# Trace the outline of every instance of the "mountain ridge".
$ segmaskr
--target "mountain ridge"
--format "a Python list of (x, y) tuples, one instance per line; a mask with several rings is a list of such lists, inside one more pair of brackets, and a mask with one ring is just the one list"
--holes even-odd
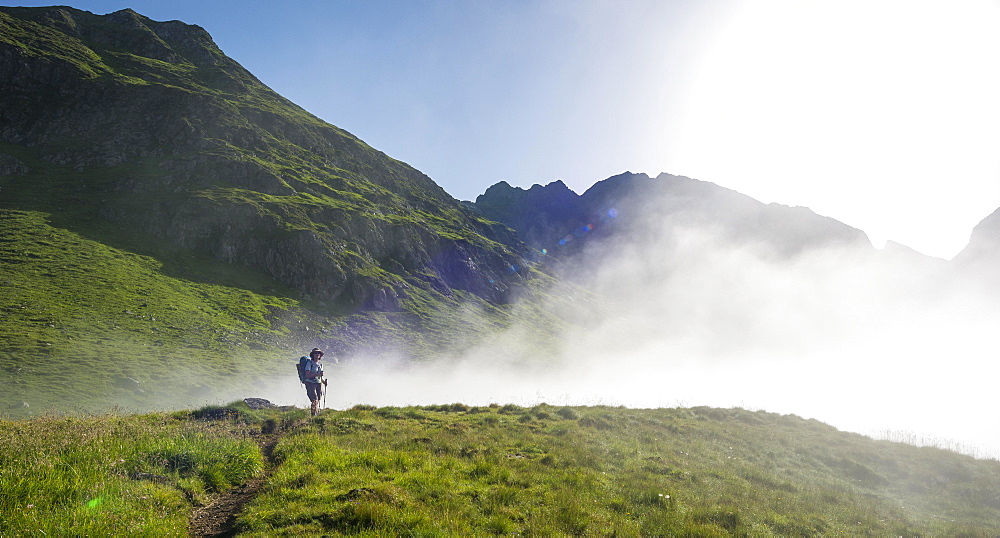
[(802, 251), (837, 244), (848, 244), (871, 249), (871, 243), (864, 232), (831, 218), (818, 215), (809, 208), (762, 203), (744, 194), (709, 182), (663, 173), (651, 178), (646, 174), (627, 171), (597, 182), (579, 195), (559, 181), (524, 189), (512, 187), (506, 182), (496, 183), (478, 197), (474, 206), (488, 217), (514, 228), (529, 246), (546, 254), (575, 253), (581, 249), (580, 244), (596, 239), (605, 240), (661, 228), (713, 228), (728, 241), (735, 243), (756, 243), (781, 256), (792, 256)]

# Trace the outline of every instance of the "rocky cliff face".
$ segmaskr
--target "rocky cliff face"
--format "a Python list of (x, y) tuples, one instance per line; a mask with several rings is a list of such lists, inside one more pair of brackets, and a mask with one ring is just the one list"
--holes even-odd
[(588, 217), (588, 210), (579, 196), (559, 180), (544, 186), (535, 184), (528, 190), (513, 187), (503, 181), (492, 186), (476, 200), (475, 207), (490, 219), (500, 222), (515, 230), (523, 241), (537, 249), (551, 247), (554, 238), (561, 237), (563, 232), (574, 229), (585, 224)]
[(218, 259), (251, 267), (319, 300), (379, 310), (396, 310), (412, 285), (450, 295), (455, 288), (501, 303), (520, 280), (520, 244), (510, 232), (464, 208), (424, 174), (371, 148), (348, 132), (322, 121), (278, 95), (221, 52), (204, 29), (176, 21), (158, 23), (127, 9), (104, 16), (62, 8), (0, 8), (0, 175), (5, 207), (57, 208), (79, 222), (98, 218), (184, 248), (207, 253)]
[(644, 234), (660, 233), (666, 229), (689, 228), (707, 230), (718, 239), (736, 245), (752, 245), (774, 255), (791, 256), (808, 249), (834, 245), (856, 245), (871, 249), (871, 244), (863, 232), (830, 218), (820, 216), (806, 208), (761, 203), (747, 196), (711, 183), (665, 174), (652, 178), (646, 175), (627, 172), (597, 183), (581, 195), (577, 195), (560, 182), (525, 190), (502, 183), (492, 186), (476, 200), (475, 206), (486, 216), (512, 227), (534, 249), (556, 257), (574, 254), (587, 244), (599, 241), (634, 240)]

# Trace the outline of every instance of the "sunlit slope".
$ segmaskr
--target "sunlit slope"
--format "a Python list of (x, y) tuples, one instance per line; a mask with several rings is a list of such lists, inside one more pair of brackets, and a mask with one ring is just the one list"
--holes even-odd
[[(175, 408), (252, 396), (268, 396), (276, 383), (295, 381), (292, 362), (306, 350), (320, 344), (336, 355), (351, 350), (390, 350), (398, 356), (428, 359), (502, 331), (511, 321), (509, 309), (494, 307), (470, 294), (450, 299), (414, 293), (414, 310), (396, 313), (361, 313), (337, 317), (319, 312), (314, 304), (301, 302), (279, 283), (253, 271), (178, 248), (139, 246), (146, 237), (97, 223), (84, 235), (52, 225), (47, 213), (0, 209), (0, 388), (0, 417), (26, 417), (48, 412), (92, 412), (119, 405), (129, 410)], [(537, 315), (538, 340), (543, 341), (553, 319), (541, 311), (524, 308), (518, 315)]]
[[(1000, 464), (940, 450), (874, 440), (791, 415), (707, 408), (643, 410), (601, 407), (440, 406), (395, 408), (360, 406), (348, 411), (327, 411), (309, 421), (303, 411), (249, 410), (242, 402), (225, 407), (156, 415), (0, 422), (0, 514), (0, 533), (25, 534), (42, 531), (50, 535), (86, 531), (96, 534), (182, 533), (196, 505), (208, 504), (217, 493), (263, 474), (267, 483), (236, 520), (237, 536), (427, 535), (810, 536), (995, 536), (1000, 530)], [(257, 438), (264, 446), (272, 434), (278, 438), (269, 458), (255, 457), (246, 441)]]
[(504, 302), (522, 278), (518, 243), (508, 231), (468, 211), (423, 173), (374, 149), (342, 129), (322, 121), (271, 90), (221, 51), (204, 29), (178, 21), (157, 22), (127, 9), (103, 16), (66, 7), (24, 8), (0, 8), (0, 81), (5, 97), (0, 103), (0, 184), (3, 207), (71, 213), (61, 224), (72, 229), (76, 220), (97, 219), (147, 234), (150, 238), (258, 271), (300, 293), (327, 303), (328, 309), (390, 311), (405, 309), (410, 289), (469, 292), (492, 302)]
[[(234, 377), (246, 382), (273, 373), (275, 346), (291, 333), (286, 325), (303, 315), (291, 300), (242, 288), (212, 283), (183, 272), (199, 260), (176, 260), (171, 268), (158, 260), (109, 246), (48, 224), (43, 213), (0, 210), (0, 361), (0, 409), (15, 416), (49, 410), (93, 409), (115, 405), (144, 408), (171, 402), (175, 405), (212, 398), (214, 391), (232, 390)], [(250, 283), (255, 275), (231, 267), (228, 277)]]

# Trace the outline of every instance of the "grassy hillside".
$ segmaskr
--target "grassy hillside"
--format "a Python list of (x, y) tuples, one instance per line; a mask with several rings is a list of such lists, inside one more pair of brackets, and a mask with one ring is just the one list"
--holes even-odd
[(41, 419), (0, 424), (0, 534), (67, 533), (174, 535), (198, 528), (194, 510), (233, 487), (261, 478), (264, 483), (234, 521), (237, 536), (365, 535), (372, 536), (423, 535), (816, 536), (823, 535), (921, 536), (996, 536), (1000, 531), (1000, 465), (937, 449), (876, 441), (793, 416), (711, 408), (639, 410), (606, 407), (496, 406), (472, 408), (461, 404), (404, 408), (357, 407), (346, 411), (326, 411), (310, 421), (301, 410), (250, 411), (243, 403), (168, 414)]
[[(265, 384), (294, 377), (291, 361), (318, 344), (341, 356), (360, 349), (376, 354), (383, 348), (418, 359), (428, 359), (464, 348), (499, 332), (512, 322), (513, 306), (493, 306), (472, 295), (459, 292), (450, 297), (423, 290), (411, 290), (404, 312), (332, 314), (256, 271), (146, 239), (143, 234), (94, 221), (73, 231), (59, 226), (65, 217), (51, 212), (0, 209), (0, 388), (0, 417), (20, 418), (52, 411), (101, 411), (118, 405), (130, 410), (175, 409), (253, 396)], [(527, 302), (517, 307), (517, 317), (536, 316), (537, 341), (544, 342), (558, 320)]]
[(59, 225), (79, 233), (83, 222), (99, 220), (122, 229), (146, 231), (148, 240), (180, 247), (265, 274), (304, 295), (326, 301), (329, 309), (399, 312), (410, 288), (467, 291), (492, 302), (506, 302), (528, 272), (520, 273), (522, 246), (508, 230), (467, 210), (423, 173), (372, 148), (344, 130), (324, 122), (272, 91), (236, 62), (224, 55), (204, 29), (177, 21), (156, 22), (127, 9), (101, 16), (67, 7), (33, 8), (0, 7), (0, 84), (9, 98), (0, 101), (0, 207), (26, 211), (54, 209), (65, 215)]
[[(199, 399), (210, 396), (209, 386), (225, 386), (226, 377), (249, 375), (255, 369), (260, 377), (274, 372), (268, 361), (296, 321), (295, 302), (285, 298), (235, 287), (169, 273), (176, 270), (183, 275), (184, 260), (174, 259), (175, 267), (166, 267), (156, 259), (117, 249), (49, 224), (45, 215), (37, 212), (0, 211), (0, 316), (0, 383), (5, 387), (0, 403), (12, 413), (29, 409), (92, 409), (114, 405), (146, 407), (161, 402), (166, 393)], [(254, 276), (234, 269), (230, 277), (244, 276), (248, 285)]]
[[(0, 417), (22, 418), (50, 411), (98, 411), (119, 405), (130, 411), (179, 408), (252, 396), (262, 385), (294, 376), (290, 363), (316, 345), (346, 357), (356, 351), (372, 356), (387, 350), (404, 359), (428, 359), (461, 350), (502, 330), (512, 322), (513, 303), (549, 285), (551, 279), (521, 262), (521, 246), (511, 231), (468, 210), (421, 172), (372, 148), (348, 132), (320, 120), (268, 88), (218, 48), (204, 29), (177, 21), (156, 22), (127, 9), (103, 16), (67, 7), (0, 9), (0, 148)], [(528, 302), (516, 306), (544, 342), (559, 319)]]

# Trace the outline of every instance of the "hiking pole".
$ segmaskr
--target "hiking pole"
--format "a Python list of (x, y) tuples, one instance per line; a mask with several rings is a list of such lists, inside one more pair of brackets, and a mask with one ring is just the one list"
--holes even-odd
[(324, 379), (323, 382), (324, 389), (323, 390), (323, 408), (325, 411), (326, 407), (326, 400), (328, 389), (328, 380)]

